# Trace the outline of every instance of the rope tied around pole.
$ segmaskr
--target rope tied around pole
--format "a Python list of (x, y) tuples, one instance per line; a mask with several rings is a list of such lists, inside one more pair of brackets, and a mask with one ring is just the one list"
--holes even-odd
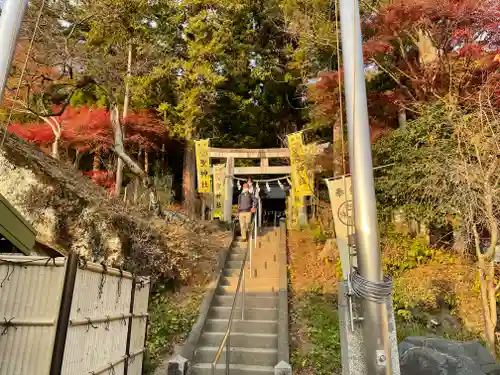
[(389, 276), (384, 276), (383, 281), (371, 281), (364, 278), (360, 275), (357, 269), (354, 269), (349, 275), (349, 280), (351, 284), (353, 293), (358, 297), (380, 304), (386, 303), (390, 298), (392, 294), (393, 286), (393, 281)]
[(103, 294), (103, 290), (105, 283), (105, 279), (107, 271), (107, 267), (105, 263), (103, 262), (102, 261), (101, 265), (103, 269), (102, 270), (101, 278), (100, 283), (98, 288), (99, 294), (98, 293), (98, 298), (101, 299)]
[(5, 322), (3, 331), (2, 332), (0, 335), (1, 336), (2, 336), (6, 335), (8, 331), (11, 327), (17, 330), (17, 327), (14, 325), (13, 320), (16, 318), (14, 317), (7, 319), (5, 316), (4, 318), (4, 322)]
[(98, 327), (93, 324), (91, 318), (89, 317), (84, 318), (87, 319), (88, 322), (86, 332), (90, 332), (89, 331), (92, 326), (93, 329), (97, 329)]
[(48, 258), (45, 264), (45, 267), (47, 267), (52, 260), (52, 265), (55, 266), (56, 266), (56, 258), (52, 256), (49, 258)]
[[(7, 266), (7, 271), (5, 276), (0, 284), (0, 289), (1, 287), (2, 289), (6, 282), (10, 281), (11, 278), (15, 270), (16, 266), (21, 268), (23, 269), (27, 269), (26, 263), (27, 264), (34, 263), (44, 259), (37, 259), (39, 258), (31, 260), (25, 261), (12, 261), (5, 259), (0, 259), (0, 265), (6, 264)], [(53, 258), (49, 257), (45, 265), (46, 266), (47, 266), (52, 258), (55, 266), (55, 258)]]
[(118, 282), (117, 291), (117, 295), (116, 302), (118, 302), (118, 301), (121, 296), (122, 290), (122, 284), (124, 275), (123, 271), (124, 270), (120, 267), (119, 271), (120, 275)]

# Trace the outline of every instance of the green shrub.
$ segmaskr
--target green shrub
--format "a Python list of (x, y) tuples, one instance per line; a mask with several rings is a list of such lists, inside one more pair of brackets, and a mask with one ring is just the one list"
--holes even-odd
[(337, 309), (337, 300), (328, 295), (321, 294), (321, 289), (319, 288), (307, 294), (300, 302), (300, 307), (298, 313), (299, 320), (306, 329), (306, 334), (311, 347), (307, 352), (297, 349), (292, 352), (292, 367), (298, 371), (305, 368), (313, 369), (315, 374), (320, 375), (329, 375), (340, 372), (341, 364), (340, 330)]
[(433, 249), (428, 246), (423, 238), (418, 237), (414, 238), (408, 235), (394, 231), (389, 231), (386, 236), (382, 238), (383, 262), (384, 273), (394, 277), (409, 269), (413, 269), (423, 264), (433, 262), (441, 264), (451, 264), (456, 261), (451, 254), (437, 249)]
[(313, 222), (310, 226), (311, 232), (312, 237), (313, 237), (315, 242), (318, 243), (324, 243), (327, 241), (328, 237), (324, 232), (321, 227), (318, 223)]
[(147, 335), (147, 348), (143, 373), (146, 375), (152, 374), (157, 365), (162, 354), (171, 352), (175, 344), (183, 342), (187, 337), (198, 316), (200, 302), (203, 295), (200, 291), (190, 293), (181, 297), (181, 293), (175, 294), (169, 291), (166, 286), (160, 286), (156, 292), (151, 296), (150, 301), (149, 310), (150, 318)]

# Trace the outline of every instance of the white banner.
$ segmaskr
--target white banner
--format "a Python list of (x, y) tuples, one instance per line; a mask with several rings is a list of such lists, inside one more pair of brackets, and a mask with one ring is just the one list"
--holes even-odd
[(349, 245), (350, 241), (354, 241), (354, 218), (353, 205), (352, 184), (350, 176), (344, 176), (340, 178), (326, 180), (329, 191), (330, 202), (335, 225), (336, 241), (339, 252), (342, 267), (343, 277), (346, 279), (351, 270), (351, 266), (357, 266), (356, 256), (353, 256), (350, 263), (349, 257), (350, 251)]

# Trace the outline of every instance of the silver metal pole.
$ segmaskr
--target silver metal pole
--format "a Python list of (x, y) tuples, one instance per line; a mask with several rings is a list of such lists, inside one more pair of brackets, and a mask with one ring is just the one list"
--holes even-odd
[(258, 226), (261, 227), (262, 227), (262, 203), (260, 197), (258, 199)]
[[(371, 281), (381, 281), (383, 277), (379, 244), (379, 238), (372, 164), (371, 141), (368, 116), (362, 47), (362, 41), (358, 0), (339, 0), (343, 60), (344, 66), (344, 80), (346, 108), (347, 115), (350, 164), (353, 186), (354, 214), (356, 237), (357, 259), (361, 276)], [(386, 374), (392, 374), (390, 352), (390, 345), (388, 337), (388, 323), (387, 310), (385, 304), (379, 304), (363, 299), (363, 327), (367, 373), (371, 375)]]
[(4, 92), (10, 72), (14, 53), (25, 10), (29, 0), (4, 0), (0, 20), (0, 36), (1, 40), (0, 45), (0, 103), (2, 102)]
[(230, 342), (230, 331), (226, 343), (226, 375), (230, 375), (230, 353), (231, 349)]
[(249, 240), (249, 248), (250, 266), (250, 278), (252, 278), (253, 271), (252, 270), (252, 265), (253, 253), (252, 236), (252, 228), (250, 228), (250, 233), (248, 234)]
[(257, 246), (258, 229), (258, 225), (257, 218), (255, 218), (255, 222), (254, 235), (254, 248), (258, 247)]
[(245, 319), (245, 312), (244, 314), (245, 306), (245, 269), (243, 269), (242, 284), (242, 291), (241, 310), (241, 320), (244, 321)]

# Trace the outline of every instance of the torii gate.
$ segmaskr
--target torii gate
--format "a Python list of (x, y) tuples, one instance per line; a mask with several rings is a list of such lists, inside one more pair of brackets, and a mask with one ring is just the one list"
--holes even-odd
[[(275, 174), (284, 175), (289, 175), (291, 172), (291, 166), (269, 166), (269, 159), (278, 158), (290, 158), (289, 148), (250, 149), (231, 149), (215, 148), (209, 147), (209, 158), (226, 159), (226, 168), (225, 177), (226, 175), (224, 214), (223, 219), (226, 223), (231, 221), (232, 211), (233, 189), (233, 176), (240, 175), (255, 175), (262, 174), (271, 175)], [(260, 159), (260, 166), (256, 167), (235, 167), (235, 159)], [(211, 167), (210, 174), (213, 174), (213, 170)]]

